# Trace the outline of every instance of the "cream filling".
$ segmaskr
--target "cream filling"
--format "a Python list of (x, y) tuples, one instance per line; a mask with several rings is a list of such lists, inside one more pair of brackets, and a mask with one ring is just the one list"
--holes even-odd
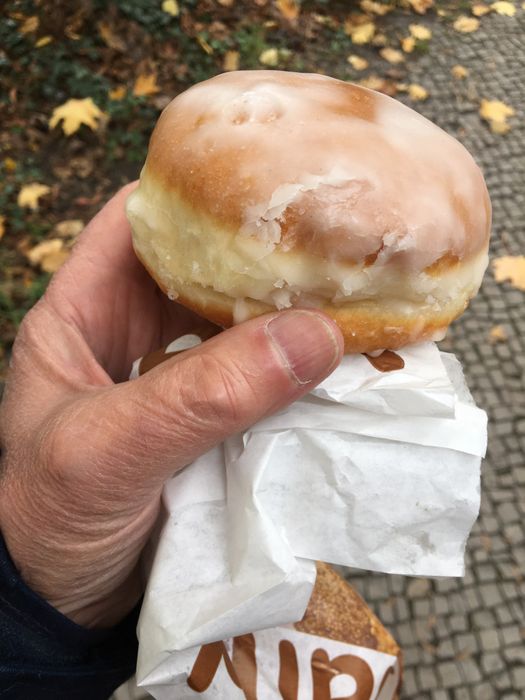
[[(127, 213), (133, 229), (134, 246), (174, 299), (189, 284), (213, 289), (235, 299), (252, 298), (280, 309), (299, 304), (317, 306), (328, 303), (342, 305), (381, 298), (398, 313), (409, 314), (423, 306), (438, 313), (444, 308), (474, 295), (478, 289), (488, 262), (487, 253), (483, 251), (462, 264), (433, 277), (420, 270), (401, 268), (391, 261), (383, 262), (379, 259), (368, 267), (353, 266), (334, 261), (324, 261), (303, 251), (281, 252), (270, 242), (218, 228), (212, 221), (190, 209), (175, 193), (165, 191), (149, 177), (143, 175), (140, 187), (131, 194), (127, 202)], [(237, 314), (242, 317), (242, 307)]]

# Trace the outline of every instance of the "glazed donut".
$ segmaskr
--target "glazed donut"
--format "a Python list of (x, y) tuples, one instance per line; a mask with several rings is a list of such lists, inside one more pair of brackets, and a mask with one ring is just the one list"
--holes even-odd
[(448, 134), (408, 107), (375, 91), (320, 75), (272, 71), (243, 71), (223, 74), (190, 88), (168, 104), (154, 129), (139, 186), (127, 200), (127, 212), (133, 231), (133, 244), (137, 255), (168, 296), (224, 327), (273, 310), (294, 307), (318, 307), (336, 321), (344, 335), (346, 352), (374, 352), (428, 339), (439, 339), (479, 288), (487, 262), (491, 212), (489, 196), (481, 172), (466, 149)]

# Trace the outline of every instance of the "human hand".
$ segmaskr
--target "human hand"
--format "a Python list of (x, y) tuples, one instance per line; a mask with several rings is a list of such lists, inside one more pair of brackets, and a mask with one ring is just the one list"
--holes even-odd
[(0, 499), (0, 526), (14, 563), (28, 585), (76, 623), (96, 628), (114, 625), (130, 611), (143, 592), (138, 560), (158, 513), (163, 481), (219, 442), (305, 394), (334, 369), (342, 356), (342, 337), (333, 322), (316, 311), (288, 311), (260, 317), (229, 330), (169, 360), (133, 382), (125, 382), (133, 360), (163, 346), (195, 325), (196, 316), (163, 295), (135, 257), (123, 205), (132, 185), (119, 192), (85, 229), (66, 264), (57, 272), (41, 301), (26, 315), (16, 340), (5, 395), (0, 411), (0, 437), (3, 447)]

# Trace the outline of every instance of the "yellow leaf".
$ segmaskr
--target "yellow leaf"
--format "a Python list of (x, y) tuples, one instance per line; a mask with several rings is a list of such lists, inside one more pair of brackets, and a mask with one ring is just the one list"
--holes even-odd
[(160, 89), (156, 82), (157, 78), (156, 74), (153, 73), (148, 75), (139, 75), (136, 80), (134, 84), (133, 91), (133, 96), (147, 96), (158, 93)]
[(0, 215), (0, 240), (2, 239), (5, 233), (5, 226), (6, 218), (4, 215)]
[(410, 36), (411, 37), (406, 37), (401, 40), (401, 42), (402, 50), (406, 52), (406, 53), (410, 53), (414, 50), (416, 41), (415, 41), (414, 37)]
[(418, 40), (422, 40), (423, 41), (431, 39), (432, 34), (431, 30), (426, 27), (427, 26), (416, 24), (410, 24), (409, 29), (411, 36)]
[(163, 0), (161, 7), (163, 11), (175, 17), (179, 16), (179, 8), (177, 0)]
[(239, 63), (240, 55), (238, 51), (229, 50), (225, 54), (223, 61), (223, 70), (228, 71), (236, 71), (239, 67)]
[(363, 45), (369, 43), (373, 37), (375, 32), (376, 28), (374, 23), (370, 21), (356, 26), (351, 27), (350, 36), (353, 43), (357, 45)]
[(434, 5), (434, 0), (408, 0), (409, 5), (419, 14), (425, 14), (428, 9)]
[(282, 16), (289, 20), (295, 20), (299, 16), (300, 10), (300, 6), (297, 0), (276, 0), (276, 5)]
[(53, 40), (52, 36), (48, 35), (42, 37), (35, 42), (35, 47), (37, 48), (41, 48), (51, 43)]
[(51, 239), (42, 242), (26, 252), (26, 256), (31, 264), (35, 266), (39, 266), (44, 272), (53, 273), (62, 265), (69, 256), (69, 251), (64, 248), (64, 241), (60, 239)]
[(462, 79), (466, 78), (469, 74), (469, 71), (463, 66), (458, 64), (452, 67), (451, 72), (454, 78), (458, 79)]
[(489, 338), (492, 343), (503, 341), (505, 341), (509, 338), (505, 329), (502, 325), (497, 325), (492, 327), (489, 333)]
[(459, 16), (453, 24), (455, 30), (461, 33), (471, 33), (478, 30), (480, 25), (479, 20), (473, 17), (469, 17), (464, 15)]
[(79, 219), (73, 219), (69, 220), (64, 220), (56, 224), (53, 229), (53, 233), (57, 236), (61, 238), (74, 238), (83, 230), (84, 226), (84, 222)]
[(39, 199), (47, 194), (51, 191), (50, 187), (46, 185), (38, 183), (33, 183), (23, 186), (18, 195), (17, 202), (20, 207), (26, 207), (37, 211), (39, 204)]
[(372, 14), (383, 16), (394, 9), (393, 5), (384, 4), (377, 2), (373, 0), (361, 0), (360, 5), (361, 9), (365, 12)]
[(488, 122), (493, 133), (503, 134), (510, 130), (510, 126), (507, 122), (507, 118), (512, 116), (515, 114), (515, 110), (501, 101), (497, 100), (488, 100), (482, 99), (482, 100), (479, 112), (481, 117)]
[(494, 275), (497, 282), (504, 282), (508, 280), (514, 287), (525, 292), (525, 256), (521, 256), (504, 256), (493, 261)]
[(388, 39), (386, 35), (382, 33), (376, 33), (373, 38), (371, 42), (373, 46), (379, 46), (383, 47), (387, 45), (388, 41)]
[(126, 50), (126, 45), (122, 38), (119, 37), (113, 30), (111, 26), (103, 22), (98, 22), (97, 27), (100, 36), (104, 42), (108, 47), (118, 51), (122, 52)]
[(39, 25), (39, 16), (31, 16), (26, 19), (19, 28), (20, 33), (25, 34), (23, 35), (34, 32), (38, 29)]
[(68, 136), (76, 132), (84, 124), (94, 131), (99, 127), (99, 120), (105, 116), (104, 114), (93, 101), (91, 97), (81, 99), (70, 99), (60, 106), (54, 109), (49, 124), (52, 130), (61, 120), (63, 132)]
[(382, 78), (376, 75), (371, 75), (360, 80), (359, 84), (364, 87), (373, 90), (380, 91), (383, 86), (385, 82), (384, 78)]
[(259, 58), (259, 62), (267, 66), (274, 67), (278, 65), (279, 59), (279, 54), (277, 48), (270, 48), (265, 50), (260, 54)]
[(6, 171), (11, 172), (15, 171), (17, 167), (17, 162), (13, 159), (7, 156), (4, 160), (4, 167)]
[(405, 57), (401, 51), (394, 49), (390, 47), (386, 47), (382, 49), (381, 48), (380, 52), (381, 57), (390, 63), (396, 65), (405, 61)]
[(126, 95), (127, 90), (125, 86), (121, 85), (109, 91), (108, 95), (111, 100), (115, 101), (119, 101), (123, 99)]
[(490, 7), (494, 11), (499, 14), (511, 17), (515, 15), (516, 11), (515, 7), (512, 3), (505, 0), (499, 0), (492, 3)]
[(480, 3), (476, 4), (474, 4), (471, 9), (472, 14), (476, 16), (477, 17), (481, 17), (490, 12), (490, 7), (484, 4)]
[(205, 51), (206, 54), (211, 55), (213, 54), (213, 48), (201, 35), (197, 35), (196, 39), (201, 48)]
[(427, 99), (429, 95), (428, 91), (420, 85), (416, 84), (410, 84), (408, 87), (408, 93), (410, 98), (415, 101), (423, 101)]
[(369, 66), (368, 61), (357, 55), (353, 54), (347, 57), (347, 61), (355, 70), (360, 71), (364, 70)]

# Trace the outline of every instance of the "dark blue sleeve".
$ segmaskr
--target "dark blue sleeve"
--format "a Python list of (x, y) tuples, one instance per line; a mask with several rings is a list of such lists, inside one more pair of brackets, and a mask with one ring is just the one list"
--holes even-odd
[(64, 616), (27, 587), (18, 574), (0, 535), (0, 700), (106, 700), (116, 688), (134, 673), (137, 651), (137, 641), (135, 631), (139, 609), (139, 605), (117, 626), (109, 630), (91, 630), (79, 626)]

